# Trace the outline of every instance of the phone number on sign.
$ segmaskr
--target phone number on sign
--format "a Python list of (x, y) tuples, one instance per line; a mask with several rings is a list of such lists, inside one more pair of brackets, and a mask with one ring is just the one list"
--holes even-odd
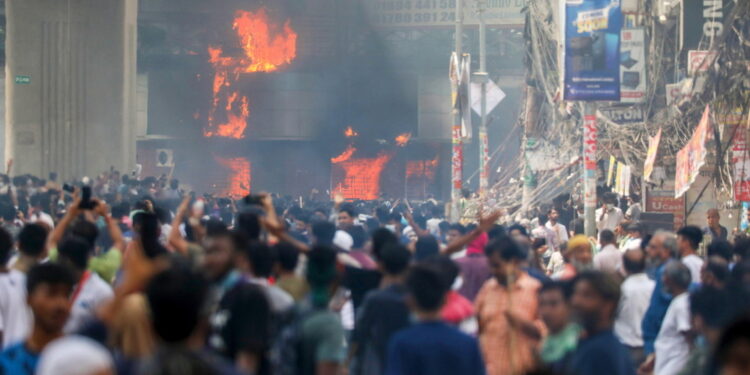
[[(369, 9), (377, 11), (392, 11), (432, 9), (451, 10), (456, 8), (456, 0), (382, 0), (380, 1), (366, 1), (366, 5)], [(525, 4), (527, 0), (488, 0), (485, 5), (485, 9), (489, 11), (493, 10), (515, 8), (522, 8)], [(468, 7), (471, 12), (474, 8)]]
[(380, 1), (368, 2), (368, 8), (374, 11), (387, 11), (385, 12), (394, 11), (414, 10), (431, 9), (455, 9), (455, 0), (387, 0), (385, 1)]
[(378, 15), (373, 18), (374, 23), (383, 25), (406, 24), (439, 23), (443, 22), (450, 23), (455, 21), (455, 14), (451, 12), (426, 12), (422, 13), (400, 13), (382, 14)]

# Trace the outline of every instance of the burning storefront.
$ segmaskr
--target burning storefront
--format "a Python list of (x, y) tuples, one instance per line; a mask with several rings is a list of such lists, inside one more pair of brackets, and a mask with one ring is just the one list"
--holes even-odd
[[(165, 24), (163, 20), (150, 20), (163, 31), (164, 51), (160, 56), (140, 56), (139, 64), (148, 88), (144, 108), (148, 131), (140, 140), (138, 158), (145, 175), (170, 174), (197, 192), (210, 192), (221, 195), (241, 196), (252, 191), (272, 191), (295, 196), (308, 196), (313, 189), (330, 196), (340, 192), (349, 199), (375, 199), (382, 196), (421, 199), (431, 196), (446, 198), (450, 166), (439, 163), (450, 160), (450, 145), (446, 137), (418, 128), (419, 106), (416, 94), (420, 74), (396, 65), (387, 55), (382, 40), (354, 16), (356, 7), (333, 0), (303, 1), (294, 2), (299, 5), (235, 3), (236, 7), (199, 5)], [(173, 156), (169, 165), (158, 162), (156, 150), (169, 150)], [(153, 50), (151, 38), (139, 40), (142, 51)]]

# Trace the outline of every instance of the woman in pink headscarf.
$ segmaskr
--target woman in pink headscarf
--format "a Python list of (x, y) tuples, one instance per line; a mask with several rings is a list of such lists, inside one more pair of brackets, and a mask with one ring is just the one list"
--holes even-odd
[(491, 276), (486, 256), (485, 257), (484, 250), (488, 242), (488, 235), (484, 232), (468, 244), (465, 256), (455, 260), (461, 270), (462, 284), (457, 293), (462, 295), (473, 302), (478, 292), (483, 285)]

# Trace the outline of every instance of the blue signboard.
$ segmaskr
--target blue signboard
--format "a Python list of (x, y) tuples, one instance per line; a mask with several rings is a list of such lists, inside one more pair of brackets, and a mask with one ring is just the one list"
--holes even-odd
[(620, 101), (620, 31), (622, 27), (622, 16), (620, 6), (620, 0), (566, 0), (565, 7), (565, 20), (564, 29), (565, 37), (564, 66), (564, 100), (597, 101)]

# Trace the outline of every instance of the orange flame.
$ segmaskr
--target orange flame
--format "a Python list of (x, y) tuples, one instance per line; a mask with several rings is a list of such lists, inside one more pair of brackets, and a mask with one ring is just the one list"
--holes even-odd
[(249, 160), (243, 157), (225, 158), (215, 157), (215, 159), (220, 165), (229, 170), (229, 177), (227, 181), (227, 185), (219, 191), (219, 195), (228, 196), (234, 198), (239, 198), (245, 196), (250, 193), (251, 179), (251, 164)]
[(392, 154), (382, 153), (374, 158), (350, 159), (339, 162), (334, 162), (334, 165), (343, 169), (344, 175), (340, 182), (338, 182), (332, 192), (332, 196), (339, 193), (346, 199), (376, 200), (379, 196), (381, 174), (385, 166), (392, 158)]
[(356, 148), (351, 145), (348, 145), (346, 149), (339, 155), (333, 158), (331, 158), (331, 162), (335, 164), (343, 162), (349, 160), (353, 155), (356, 151)]
[(407, 145), (411, 138), (411, 133), (405, 133), (398, 135), (394, 140), (398, 146), (403, 147)]
[(288, 64), (296, 57), (296, 43), (298, 35), (290, 26), (290, 20), (286, 21), (281, 29), (276, 25), (270, 25), (265, 8), (262, 8), (255, 13), (240, 10), (236, 14), (234, 28), (240, 38), (241, 45), (247, 58), (243, 63), (244, 72), (269, 72), (277, 70), (280, 66)]
[(344, 134), (347, 138), (355, 137), (359, 135), (351, 126), (350, 126), (345, 129)]
[(416, 160), (408, 161), (406, 167), (406, 175), (407, 179), (412, 178), (424, 178), (429, 181), (433, 181), (435, 177), (437, 167), (439, 158), (435, 157), (434, 159), (430, 160)]
[[(289, 19), (280, 27), (270, 22), (265, 8), (261, 8), (255, 13), (241, 10), (236, 12), (233, 27), (238, 36), (244, 55), (239, 57), (224, 56), (222, 47), (208, 46), (209, 61), (215, 71), (212, 90), (213, 97), (208, 116), (208, 125), (204, 132), (205, 137), (219, 136), (239, 139), (243, 138), (250, 112), (248, 98), (235, 90), (231, 90), (233, 84), (240, 80), (242, 73), (271, 72), (291, 63), (296, 57), (296, 49), (297, 33), (291, 28)], [(225, 122), (221, 123), (217, 120), (217, 112), (224, 112)]]
[(414, 199), (426, 199), (429, 191), (432, 191), (431, 187), (434, 183), (438, 164), (439, 157), (437, 156), (431, 160), (415, 160), (407, 161), (406, 168), (406, 191), (407, 197)]

